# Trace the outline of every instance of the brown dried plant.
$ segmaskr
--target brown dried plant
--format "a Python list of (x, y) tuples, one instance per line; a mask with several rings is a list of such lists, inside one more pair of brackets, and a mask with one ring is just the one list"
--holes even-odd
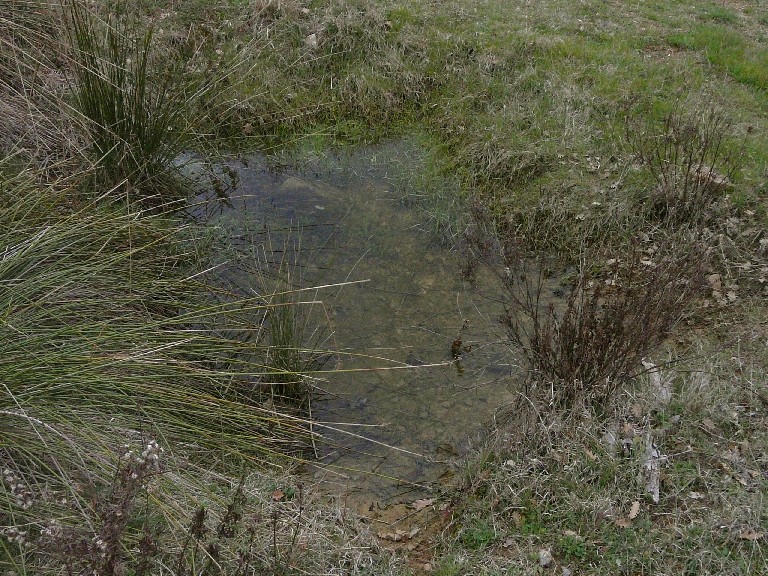
[(648, 199), (651, 219), (670, 225), (696, 224), (707, 218), (713, 206), (724, 197), (728, 189), (732, 187), (733, 179), (738, 169), (738, 157), (728, 148), (728, 135), (732, 125), (723, 115), (713, 110), (707, 110), (700, 117), (675, 113), (666, 116), (660, 131), (655, 132), (642, 129), (637, 122), (627, 122), (627, 138), (630, 148), (637, 159), (650, 173), (657, 186), (651, 190)]
[(503, 287), (507, 309), (502, 319), (512, 342), (519, 346), (528, 362), (531, 376), (528, 381), (528, 393), (538, 390), (540, 399), (559, 409), (571, 410), (578, 402), (603, 408), (621, 385), (642, 370), (641, 360), (664, 341), (683, 318), (691, 303), (700, 293), (704, 283), (705, 253), (693, 243), (684, 249), (668, 247), (657, 252), (652, 259), (635, 244), (625, 258), (609, 260), (606, 267), (592, 266), (584, 257), (578, 266), (570, 291), (564, 301), (547, 297), (552, 284), (550, 277), (554, 264), (541, 257), (533, 262), (509, 253), (504, 258)]

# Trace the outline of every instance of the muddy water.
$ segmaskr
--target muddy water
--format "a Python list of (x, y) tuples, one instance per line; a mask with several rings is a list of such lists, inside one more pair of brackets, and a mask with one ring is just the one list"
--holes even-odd
[(479, 291), (460, 278), (460, 258), (422, 230), (423, 214), (403, 206), (402, 193), (390, 184), (380, 166), (372, 171), (368, 159), (347, 159), (328, 169), (327, 162), (312, 170), (276, 174), (265, 170), (258, 160), (236, 167), (240, 182), (231, 207), (222, 217), (235, 235), (254, 230), (268, 230), (273, 261), (280, 260), (291, 273), (291, 282), (304, 287), (337, 284), (305, 297), (316, 302), (304, 330), (306, 340), (318, 339), (311, 322), (328, 322), (321, 343), (339, 351), (331, 363), (339, 372), (322, 374), (314, 381), (319, 393), (313, 404), (313, 416), (329, 427), (319, 429), (327, 441), (317, 444), (321, 465), (309, 471), (330, 490), (344, 494), (357, 503), (377, 501), (382, 505), (423, 496), (449, 472), (451, 460), (465, 451), (492, 417), (495, 410), (511, 400), (511, 377), (517, 370), (514, 357), (496, 320), (502, 310), (494, 298), (493, 282), (480, 280)]

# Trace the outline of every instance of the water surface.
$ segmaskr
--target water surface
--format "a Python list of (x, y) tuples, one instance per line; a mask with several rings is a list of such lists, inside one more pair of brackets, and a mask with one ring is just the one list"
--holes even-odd
[[(305, 327), (305, 338), (330, 345), (340, 352), (332, 361), (340, 372), (325, 374), (315, 384), (320, 392), (313, 404), (313, 416), (337, 429), (351, 432), (355, 437), (326, 428), (323, 433), (328, 442), (317, 446), (322, 464), (313, 474), (333, 491), (345, 493), (357, 501), (388, 503), (423, 496), (449, 468), (449, 462), (466, 450), (468, 443), (477, 438), (496, 410), (511, 400), (511, 377), (517, 370), (514, 357), (497, 321), (502, 310), (495, 298), (493, 282), (482, 278), (477, 288), (460, 278), (461, 259), (423, 230), (424, 214), (403, 204), (403, 194), (387, 176), (386, 162), (373, 164), (369, 154), (317, 162), (310, 170), (276, 173), (266, 170), (259, 158), (235, 167), (240, 180), (231, 205), (220, 218), (236, 237), (267, 230), (269, 239), (264, 252), (290, 272), (292, 284), (304, 287), (349, 283), (309, 294), (308, 300), (318, 301)], [(314, 331), (318, 321), (328, 323), (325, 332)]]

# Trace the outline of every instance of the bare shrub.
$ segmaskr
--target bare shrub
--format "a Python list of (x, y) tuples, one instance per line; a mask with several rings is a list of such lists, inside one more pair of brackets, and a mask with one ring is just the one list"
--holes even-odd
[(152, 439), (139, 455), (126, 447), (120, 458), (113, 478), (109, 486), (98, 486), (89, 480), (83, 488), (91, 507), (82, 506), (81, 510), (87, 510), (88, 522), (78, 526), (64, 525), (58, 520), (52, 520), (40, 530), (40, 539), (34, 543), (42, 556), (56, 561), (70, 574), (101, 574), (105, 575), (122, 574), (131, 561), (126, 551), (133, 544), (141, 548), (143, 559), (141, 564), (148, 565), (156, 551), (151, 553), (149, 543), (155, 541), (145, 518), (139, 531), (131, 523), (138, 524), (144, 512), (139, 510), (154, 476), (161, 473), (160, 459), (163, 449)]
[(711, 208), (723, 197), (725, 192), (731, 185), (738, 167), (737, 156), (728, 152), (727, 137), (731, 125), (724, 116), (713, 110), (708, 110), (699, 117), (670, 114), (665, 118), (661, 131), (657, 133), (650, 133), (631, 121), (627, 123), (627, 137), (630, 147), (637, 158), (649, 171), (656, 183), (656, 188), (651, 191), (648, 199), (652, 219), (673, 225), (702, 222)]
[(511, 341), (522, 349), (531, 370), (528, 392), (536, 394), (555, 408), (569, 410), (579, 402), (603, 408), (619, 387), (641, 369), (641, 359), (663, 342), (685, 314), (692, 300), (699, 295), (704, 284), (705, 254), (695, 243), (687, 243), (685, 248), (666, 247), (658, 251), (652, 259), (635, 244), (626, 257), (610, 259), (606, 267), (597, 266), (583, 258), (577, 268), (570, 292), (564, 300), (550, 297), (549, 292), (565, 296), (550, 278), (558, 263), (542, 257), (532, 260), (520, 256), (509, 240), (501, 253), (503, 287), (507, 309), (502, 319)]

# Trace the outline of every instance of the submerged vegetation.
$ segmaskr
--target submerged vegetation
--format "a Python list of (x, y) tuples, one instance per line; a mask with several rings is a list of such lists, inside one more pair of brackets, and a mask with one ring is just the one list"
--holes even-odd
[[(766, 9), (758, 4), (542, 2), (513, 6), (491, 1), (425, 3), (412, 0), (242, 0), (51, 2), (0, 0), (0, 306), (3, 354), (0, 358), (0, 567), (15, 574), (184, 574), (393, 573), (484, 574), (562, 571), (596, 574), (762, 574), (768, 565), (768, 512), (763, 501), (768, 475), (765, 303), (768, 278)], [(367, 144), (404, 135), (418, 142), (428, 165), (405, 201), (424, 210), (448, 244), (465, 248), (468, 275), (486, 265), (501, 279), (507, 310), (503, 321), (524, 365), (519, 402), (500, 415), (453, 487), (416, 509), (439, 507), (430, 539), (417, 545), (408, 568), (399, 567), (342, 505), (329, 504), (283, 471), (317, 440), (306, 410), (312, 378), (329, 357), (285, 271), (265, 282), (263, 262), (233, 248), (225, 233), (180, 211), (196, 185), (177, 170), (183, 152), (308, 150), (335, 144)], [(245, 288), (215, 275), (219, 253), (231, 253), (256, 281)], [(561, 300), (543, 307), (543, 294), (551, 290)], [(212, 188), (223, 197), (223, 183), (212, 170)]]

